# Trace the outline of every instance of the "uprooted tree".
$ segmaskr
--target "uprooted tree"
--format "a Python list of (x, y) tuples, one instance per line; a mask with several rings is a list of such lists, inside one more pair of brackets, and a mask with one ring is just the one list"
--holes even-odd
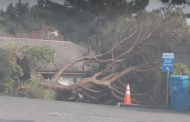
[[(161, 89), (159, 89), (159, 85), (160, 81), (157, 80), (158, 75), (161, 65), (161, 56), (163, 52), (171, 52), (171, 42), (187, 41), (189, 38), (189, 27), (186, 22), (185, 18), (182, 11), (178, 9), (176, 11), (170, 10), (172, 11), (163, 12), (161, 8), (161, 10), (154, 10), (153, 12), (149, 13), (145, 11), (139, 12), (136, 16), (129, 18), (124, 17), (119, 20), (115, 23), (108, 23), (106, 29), (102, 29), (102, 35), (94, 35), (91, 39), (89, 45), (90, 49), (94, 50), (98, 53), (94, 57), (86, 56), (79, 58), (68, 64), (61, 69), (47, 82), (41, 78), (41, 84), (51, 89), (59, 91), (66, 93), (79, 93), (87, 98), (96, 102), (100, 104), (115, 104), (120, 101), (120, 102), (124, 100), (125, 87), (126, 83), (130, 83), (131, 87), (132, 87), (131, 91), (136, 94), (132, 95), (132, 102), (138, 103), (149, 104), (158, 104), (163, 103), (163, 98), (161, 98)], [(85, 78), (80, 81), (68, 86), (65, 86), (59, 83), (58, 80), (59, 76), (69, 67), (78, 62), (84, 61), (86, 60), (90, 60), (94, 62), (99, 63), (98, 67), (93, 67), (92, 70), (94, 70), (92, 74), (90, 74)], [(139, 97), (139, 95), (144, 96), (144, 98)]]
[[(164, 8), (159, 10), (155, 10), (150, 13), (142, 11), (132, 17), (122, 17), (115, 22), (107, 23), (107, 28), (99, 28), (102, 32), (92, 36), (88, 42), (89, 52), (93, 50), (98, 53), (93, 56), (86, 55), (68, 64), (61, 69), (48, 81), (44, 80), (40, 75), (35, 75), (41, 78), (39, 83), (46, 87), (66, 94), (79, 93), (92, 102), (103, 104), (115, 104), (123, 101), (125, 93), (125, 88), (127, 83), (130, 83), (132, 99), (132, 102), (142, 104), (163, 104), (165, 96), (164, 96), (165, 87), (160, 85), (164, 84), (164, 82), (160, 80), (164, 77), (160, 77), (161, 57), (163, 52), (170, 52), (172, 42), (180, 42), (178, 41), (187, 42), (189, 39), (189, 26), (186, 22), (183, 12), (179, 9), (173, 10), (173, 8)], [(50, 47), (41, 47), (39, 46), (31, 48), (25, 45), (16, 46), (8, 45), (8, 48), (2, 48), (0, 57), (1, 59), (0, 71), (1, 85), (0, 83), (1, 92), (13, 94), (12, 89), (17, 89), (19, 86), (18, 81), (20, 81), (30, 68), (36, 68), (37, 64), (41, 62), (49, 63), (53, 60), (52, 56), (54, 52)], [(69, 67), (78, 62), (84, 62), (89, 61), (99, 65), (94, 65), (86, 74), (85, 78), (80, 81), (68, 86), (64, 86), (58, 82), (59, 76)], [(22, 61), (26, 62), (28, 64), (23, 65)], [(28, 67), (29, 68), (25, 73), (24, 69)], [(10, 65), (10, 68), (5, 67)], [(35, 91), (31, 94), (34, 95)]]

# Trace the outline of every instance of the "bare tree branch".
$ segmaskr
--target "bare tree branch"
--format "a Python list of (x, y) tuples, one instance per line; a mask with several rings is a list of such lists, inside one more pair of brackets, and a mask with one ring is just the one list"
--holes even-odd
[(134, 31), (131, 35), (125, 38), (118, 43), (105, 54), (111, 53), (115, 48), (116, 48), (123, 42), (128, 39), (132, 37), (137, 31)]
[(92, 96), (85, 92), (86, 91), (81, 90), (80, 93), (85, 96), (89, 98), (90, 99), (94, 100), (97, 104), (100, 104), (99, 100), (96, 98)]
[(96, 93), (100, 92), (101, 91), (96, 91), (88, 88), (84, 86), (81, 86), (82, 88), (88, 91)]
[(126, 87), (119, 79), (118, 82), (119, 83), (125, 88)]
[(122, 98), (116, 95), (113, 91), (112, 89), (111, 93), (113, 97), (119, 100), (123, 101), (125, 99), (123, 98)]

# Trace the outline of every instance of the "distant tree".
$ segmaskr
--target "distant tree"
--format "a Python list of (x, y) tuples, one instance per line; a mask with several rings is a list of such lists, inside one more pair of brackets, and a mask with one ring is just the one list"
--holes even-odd
[(0, 14), (1, 18), (0, 23), (5, 27), (6, 31), (12, 34), (16, 34), (16, 32), (22, 29), (23, 29), (27, 31), (32, 31), (40, 29), (44, 25), (42, 20), (37, 17), (38, 16), (33, 16), (32, 17), (30, 8), (29, 3), (22, 3), (21, 0), (18, 0), (14, 6), (13, 3), (10, 3), (5, 11), (1, 10)]
[(190, 0), (161, 0), (161, 2), (166, 3), (174, 4), (175, 5), (179, 5), (186, 4), (190, 5)]
[(133, 12), (134, 13), (138, 12), (138, 11), (143, 9), (148, 5), (149, 1), (150, 0), (138, 0), (127, 2), (124, 0), (76, 0), (78, 1), (72, 0), (66, 0), (64, 4), (60, 4), (47, 0), (38, 0), (38, 4), (33, 7), (36, 13), (39, 14), (42, 19), (45, 20), (45, 24), (54, 26), (54, 27), (59, 29), (62, 35), (64, 35), (65, 39), (66, 40), (73, 41), (77, 43), (82, 42), (87, 42), (92, 35), (95, 35), (100, 34), (100, 28), (104, 26), (107, 21), (114, 21), (120, 16), (124, 15), (131, 16)]
[(11, 3), (7, 6), (6, 11), (6, 13), (4, 13), (5, 17), (8, 17), (6, 18), (12, 21), (16, 21), (17, 17), (18, 18), (15, 13), (16, 12), (16, 8), (14, 7), (13, 3)]
[(173, 6), (177, 6), (179, 8), (183, 9), (185, 14), (185, 17), (190, 18), (190, 7), (189, 9), (190, 5), (190, 0), (161, 0), (161, 2), (162, 2), (169, 5), (175, 7)]
[(0, 15), (2, 19), (0, 21), (5, 28), (6, 26), (6, 32), (12, 33), (12, 34), (16, 35), (16, 32), (24, 30), (28, 32), (40, 30), (44, 26), (51, 26), (59, 30), (61, 34), (66, 38), (64, 39), (78, 43), (83, 42), (88, 42), (89, 38), (94, 35), (97, 37), (101, 34), (100, 29), (105, 26), (106, 22), (110, 21), (115, 21), (118, 17), (122, 16), (126, 16), (130, 17), (132, 14), (137, 12), (145, 8), (148, 4), (150, 0), (137, 0), (133, 1), (117, 0), (77, 0), (79, 1), (71, 0), (65, 0), (65, 4), (60, 4), (53, 2), (49, 0), (38, 0), (36, 5), (30, 7), (28, 3), (23, 3), (19, 0), (14, 6), (11, 2), (7, 7), (6, 11), (2, 11)]

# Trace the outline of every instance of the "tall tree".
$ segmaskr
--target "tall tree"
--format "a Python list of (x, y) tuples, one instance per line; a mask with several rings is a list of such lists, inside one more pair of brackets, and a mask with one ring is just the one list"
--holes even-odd
[[(106, 22), (111, 21), (109, 22), (114, 21), (119, 17), (123, 15), (126, 15), (130, 17), (132, 14), (137, 12), (143, 9), (148, 5), (149, 1), (150, 0), (137, 0), (128, 2), (125, 0), (76, 0), (66, 0), (65, 5), (76, 11), (80, 11), (80, 13), (84, 16), (80, 16), (82, 17), (86, 16), (85, 18), (81, 18), (79, 22), (81, 23), (86, 21), (89, 23), (89, 27), (85, 28), (83, 32), (83, 36), (84, 36), (88, 35), (86, 40), (88, 40), (91, 36), (100, 34), (100, 28), (104, 27), (106, 23)], [(78, 28), (81, 29), (82, 27)]]
[(31, 9), (29, 5), (29, 3), (22, 3), (21, 0), (18, 0), (14, 6), (13, 3), (10, 3), (7, 8), (6, 11), (1, 10), (1, 11), (0, 15), (2, 19), (1, 18), (0, 23), (2, 23), (6, 29), (6, 31), (12, 33), (12, 34), (16, 34), (17, 31), (23, 29), (28, 31), (32, 31), (40, 29), (43, 25), (43, 21), (36, 16), (32, 16), (31, 13)]
[(83, 42), (87, 42), (94, 34), (97, 38), (101, 34), (100, 29), (105, 26), (107, 21), (115, 21), (119, 17), (124, 15), (129, 17), (133, 14), (145, 8), (148, 4), (150, 0), (135, 0), (127, 2), (126, 0), (76, 0), (78, 1), (72, 0), (66, 0), (64, 4), (60, 4), (53, 2), (49, 0), (38, 0), (36, 5), (30, 7), (28, 3), (23, 3), (19, 0), (15, 5), (10, 4), (5, 12), (0, 12), (3, 19), (1, 23), (6, 26), (9, 31), (14, 34), (19, 30), (23, 29), (28, 31), (32, 31), (40, 29), (44, 24), (47, 25), (52, 26), (59, 30), (61, 34), (65, 37), (65, 40), (74, 41), (78, 43)]

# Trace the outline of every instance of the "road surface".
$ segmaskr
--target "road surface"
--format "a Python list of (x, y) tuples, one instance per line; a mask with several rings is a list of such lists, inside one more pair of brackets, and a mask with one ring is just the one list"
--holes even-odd
[(68, 102), (58, 101), (44, 100), (24, 98), (1, 96), (0, 97), (0, 122), (190, 122), (190, 111), (177, 111), (165, 109), (140, 108), (138, 107), (122, 107), (103, 105), (92, 104), (80, 103)]

